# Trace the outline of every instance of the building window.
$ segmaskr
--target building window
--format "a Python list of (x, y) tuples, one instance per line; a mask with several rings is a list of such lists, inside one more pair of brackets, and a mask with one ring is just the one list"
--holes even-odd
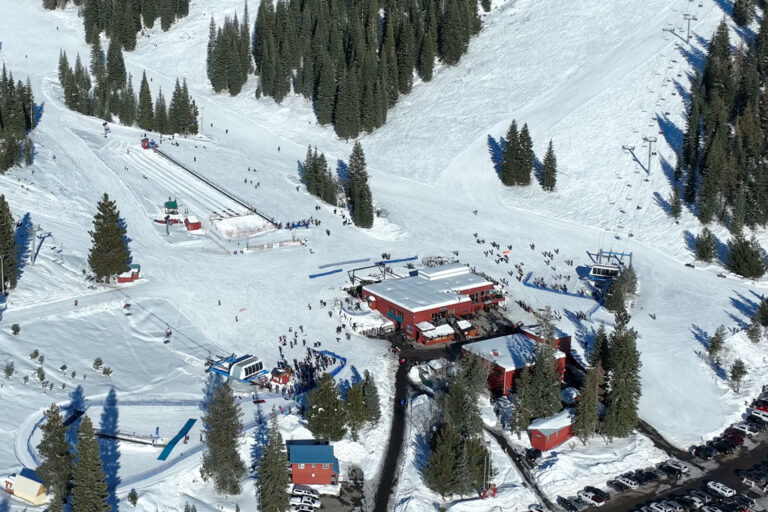
[(323, 464), (323, 469), (327, 469), (325, 470), (329, 469), (329, 464)]
[(305, 469), (305, 464), (298, 464), (298, 469), (302, 470)]
[(313, 470), (314, 469), (316, 468), (316, 464), (312, 464), (311, 466)]

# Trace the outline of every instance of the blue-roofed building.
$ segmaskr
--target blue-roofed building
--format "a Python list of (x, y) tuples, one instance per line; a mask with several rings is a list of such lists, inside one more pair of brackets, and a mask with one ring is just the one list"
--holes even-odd
[(314, 485), (334, 485), (338, 483), (339, 467), (338, 460), (334, 455), (333, 446), (316, 440), (288, 440), (286, 444), (291, 471), (292, 483), (297, 484)]

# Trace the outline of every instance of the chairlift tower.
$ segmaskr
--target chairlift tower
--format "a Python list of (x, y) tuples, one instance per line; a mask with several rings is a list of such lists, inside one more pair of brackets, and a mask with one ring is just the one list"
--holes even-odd
[(652, 154), (653, 156), (652, 148), (653, 144), (657, 142), (657, 137), (653, 136), (651, 137), (644, 137), (644, 141), (648, 143), (648, 161), (647, 170), (648, 174), (650, 174), (651, 168), (651, 164)]
[(698, 20), (695, 15), (684, 13), (684, 18), (687, 22), (687, 36), (686, 40), (689, 44), (690, 42), (690, 33), (691, 21), (698, 21)]

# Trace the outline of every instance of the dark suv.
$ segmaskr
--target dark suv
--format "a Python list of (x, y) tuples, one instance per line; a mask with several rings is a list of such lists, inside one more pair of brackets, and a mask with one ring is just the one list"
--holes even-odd
[(569, 512), (578, 512), (578, 508), (568, 499), (562, 496), (558, 496), (556, 501), (564, 509)]

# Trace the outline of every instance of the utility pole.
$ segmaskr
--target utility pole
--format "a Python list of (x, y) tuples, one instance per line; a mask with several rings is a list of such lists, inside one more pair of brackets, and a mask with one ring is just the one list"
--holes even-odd
[(652, 149), (652, 145), (657, 142), (657, 137), (653, 136), (654, 137), (644, 137), (644, 142), (645, 140), (648, 144), (648, 158), (647, 173), (650, 174), (651, 168)]
[(698, 20), (695, 15), (684, 13), (684, 18), (687, 22), (687, 37), (686, 41), (690, 43), (690, 33), (691, 21), (696, 21)]

